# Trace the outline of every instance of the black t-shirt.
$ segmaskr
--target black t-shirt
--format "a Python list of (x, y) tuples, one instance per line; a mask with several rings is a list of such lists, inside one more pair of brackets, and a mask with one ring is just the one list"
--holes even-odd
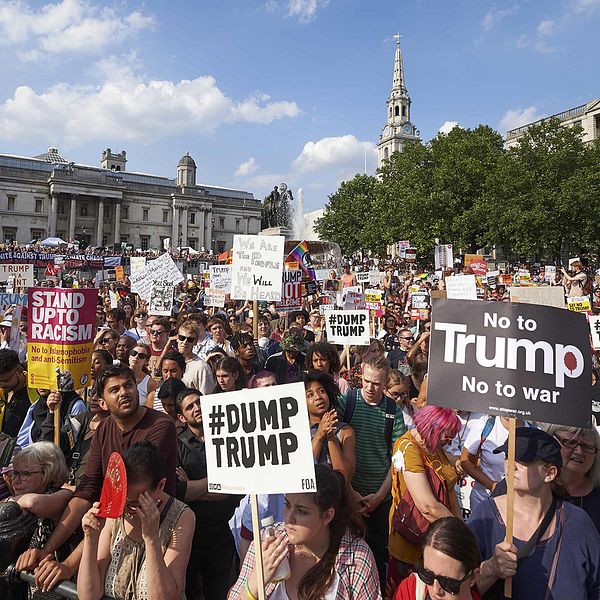
[(4, 414), (1, 431), (14, 439), (17, 436), (29, 409), (31, 404), (28, 394), (28, 390), (26, 386), (21, 389), (13, 393), (10, 399), (7, 403), (4, 410)]
[(581, 508), (585, 511), (595, 524), (597, 530), (600, 532), (600, 488), (594, 487), (590, 493), (582, 497), (576, 497), (568, 496), (564, 499), (576, 506)]
[[(194, 436), (191, 430), (187, 427), (179, 434), (177, 442), (178, 466), (182, 467), (190, 480), (200, 480), (207, 478), (206, 454), (205, 443)], [(191, 501), (187, 503), (196, 515), (196, 528), (214, 529), (225, 526), (229, 530), (228, 522), (239, 503), (241, 496), (235, 495), (224, 495), (222, 501)], [(178, 479), (176, 483), (176, 496), (179, 500), (184, 501), (187, 483)]]
[(392, 369), (398, 369), (399, 364), (406, 364), (406, 359), (407, 351), (402, 350), (399, 348), (395, 348), (389, 352), (387, 356), (388, 361)]
[(592, 395), (592, 411), (593, 415), (596, 419), (596, 423), (600, 425), (600, 379), (591, 387)]

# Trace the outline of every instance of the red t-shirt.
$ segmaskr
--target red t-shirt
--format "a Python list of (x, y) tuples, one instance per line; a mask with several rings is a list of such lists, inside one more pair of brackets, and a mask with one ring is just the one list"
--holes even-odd
[[(425, 596), (421, 598), (416, 598), (416, 574), (412, 574), (402, 581), (398, 587), (394, 596), (394, 600), (423, 600), (430, 599), (426, 592), (426, 585), (425, 588)], [(472, 600), (481, 600), (481, 599), (477, 591), (473, 588), (471, 588), (471, 594)]]

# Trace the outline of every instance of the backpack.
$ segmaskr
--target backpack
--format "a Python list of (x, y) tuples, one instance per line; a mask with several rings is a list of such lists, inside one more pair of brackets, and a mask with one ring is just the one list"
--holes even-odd
[[(387, 445), (388, 456), (391, 460), (392, 442), (392, 437), (393, 429), (397, 407), (396, 402), (392, 399), (386, 396), (385, 423), (385, 437)], [(355, 411), (358, 393), (357, 388), (351, 388), (347, 395), (346, 404), (342, 421), (349, 425)]]
[(593, 283), (591, 278), (587, 273), (583, 273), (586, 275), (586, 279), (584, 284), (582, 287), (583, 292), (582, 290), (583, 295), (588, 296), (592, 293), (593, 289)]
[(482, 447), (484, 442), (486, 441), (494, 427), (496, 418), (494, 415), (490, 415), (487, 420), (482, 431), (480, 443), (477, 452), (476, 456), (476, 460), (479, 461), (480, 456)]

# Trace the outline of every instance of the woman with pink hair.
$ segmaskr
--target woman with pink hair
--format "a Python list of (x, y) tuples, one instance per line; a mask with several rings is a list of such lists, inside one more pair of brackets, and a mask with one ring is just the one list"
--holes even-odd
[(457, 473), (447, 458), (443, 448), (459, 433), (460, 421), (456, 414), (450, 409), (433, 406), (426, 406), (414, 416), (414, 426), (395, 442), (392, 455), (392, 491), (393, 501), (390, 513), (389, 560), (386, 597), (391, 598), (397, 585), (412, 572), (414, 564), (422, 557), (422, 540), (429, 524), (444, 516), (461, 516), (454, 488), (457, 480)]

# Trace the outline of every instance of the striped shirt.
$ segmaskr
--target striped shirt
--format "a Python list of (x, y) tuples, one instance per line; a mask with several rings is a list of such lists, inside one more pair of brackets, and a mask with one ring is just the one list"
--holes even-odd
[[(387, 401), (384, 396), (378, 405), (368, 404), (363, 398), (360, 388), (357, 392), (356, 403), (354, 412), (348, 424), (353, 428), (356, 434), (356, 469), (352, 487), (363, 496), (377, 492), (386, 478), (391, 466), (391, 449), (388, 445), (385, 434), (386, 426), (386, 407)], [(406, 430), (402, 411), (398, 408), (395, 414), (392, 432), (392, 447), (396, 440), (404, 434)], [(347, 400), (347, 396), (340, 396), (338, 402), (340, 418), (344, 415)]]

